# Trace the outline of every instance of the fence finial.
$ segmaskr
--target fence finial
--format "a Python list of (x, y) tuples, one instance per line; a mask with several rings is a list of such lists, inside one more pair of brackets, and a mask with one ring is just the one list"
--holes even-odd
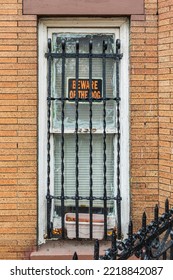
[(73, 256), (72, 260), (78, 260), (78, 256), (76, 252), (75, 252)]

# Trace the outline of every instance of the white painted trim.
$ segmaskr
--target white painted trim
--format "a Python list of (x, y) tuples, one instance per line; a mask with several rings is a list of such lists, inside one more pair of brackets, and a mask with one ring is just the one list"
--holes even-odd
[(124, 236), (126, 237), (128, 231), (128, 227), (130, 216), (130, 181), (129, 158), (129, 124), (130, 126), (129, 119), (129, 104), (130, 100), (129, 91), (130, 91), (129, 86), (129, 25), (124, 22), (120, 27), (120, 31), (121, 51), (123, 54), (123, 58), (120, 64), (120, 95), (121, 99), (120, 106), (120, 118), (121, 128), (120, 126), (121, 141), (120, 146), (121, 144), (120, 167), (120, 176), (121, 194), (122, 198), (121, 207), (121, 211), (122, 231)]
[(44, 234), (46, 234), (46, 210), (47, 172), (47, 113), (46, 115), (47, 109), (47, 60), (44, 55), (47, 51), (48, 28), (94, 28), (103, 29), (108, 32), (112, 29), (120, 28), (121, 51), (123, 54), (123, 59), (121, 60), (120, 75), (121, 115), (121, 163), (120, 161), (121, 167), (121, 193), (123, 198), (122, 203), (122, 230), (124, 235), (126, 234), (129, 221), (130, 207), (130, 197), (129, 174), (129, 22), (127, 18), (60, 18), (40, 19), (39, 24), (39, 38), (38, 42), (39, 46), (39, 77), (38, 81), (39, 93), (39, 108), (38, 112), (39, 124), (39, 137), (38, 141), (39, 151), (38, 185), (39, 189), (38, 192), (39, 196), (38, 217), (38, 244), (44, 243)]
[(65, 18), (48, 18), (40, 19), (40, 23), (41, 22), (48, 28), (81, 28), (88, 28), (88, 27), (92, 28), (96, 27), (97, 28), (102, 28), (104, 27), (109, 28), (113, 28), (120, 27), (126, 22), (128, 22), (128, 19), (126, 17), (122, 17), (102, 18), (96, 18), (98, 17), (92, 18), (94, 17), (88, 18), (84, 17), (82, 18), (78, 17), (72, 18), (67, 17)]
[(47, 96), (47, 61), (45, 57), (45, 53), (47, 52), (47, 27), (43, 22), (39, 22), (39, 35), (38, 39), (39, 49), (38, 55), (39, 53), (38, 61), (39, 59), (38, 68), (39, 75), (38, 80), (38, 87), (39, 91), (38, 104), (38, 122), (39, 126), (38, 141), (38, 163), (39, 161), (38, 168), (38, 244), (44, 243), (44, 236), (46, 232), (46, 224), (45, 226), (46, 218), (46, 208), (47, 178), (46, 173), (47, 175), (47, 155), (46, 150), (47, 150), (46, 146), (47, 140), (47, 117), (45, 112), (47, 112), (47, 104), (46, 100)]

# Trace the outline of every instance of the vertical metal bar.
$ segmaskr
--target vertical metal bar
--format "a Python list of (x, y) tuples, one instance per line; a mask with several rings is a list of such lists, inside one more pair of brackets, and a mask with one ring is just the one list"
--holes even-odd
[(113, 260), (116, 260), (117, 252), (117, 245), (116, 234), (114, 230), (112, 233), (111, 247), (112, 255), (111, 259)]
[(94, 260), (99, 260), (99, 243), (98, 238), (95, 242), (94, 247)]
[(51, 105), (51, 59), (52, 61), (51, 54), (51, 39), (48, 39), (48, 86), (47, 105), (47, 197), (46, 195), (47, 203), (47, 237), (50, 238), (51, 238), (51, 209), (52, 199), (50, 193), (50, 127)]
[(128, 230), (128, 235), (130, 242), (132, 242), (133, 236), (133, 224), (132, 220), (130, 220)]
[(173, 260), (173, 244), (170, 249), (170, 260)]
[(62, 83), (61, 102), (61, 107), (62, 105), (61, 114), (61, 122), (62, 120), (61, 127), (61, 212), (62, 236), (63, 240), (65, 237), (65, 233), (64, 218), (65, 214), (64, 199), (65, 201), (64, 192), (64, 140), (64, 126), (65, 108), (65, 103), (64, 99), (65, 91), (65, 42), (63, 39), (62, 44)]
[[(169, 221), (169, 202), (168, 197), (165, 202), (165, 211), (166, 217), (165, 215), (165, 220)], [(166, 260), (167, 258), (167, 252), (166, 250), (163, 254), (163, 260)], [(171, 247), (170, 249), (170, 254), (171, 252)]]
[(107, 42), (103, 41), (103, 52), (102, 67), (103, 85), (103, 184), (104, 188), (103, 192), (104, 192), (103, 196), (104, 206), (104, 238), (106, 241), (107, 237), (107, 190), (106, 186), (107, 184), (106, 171), (107, 173), (106, 166), (106, 61), (105, 52), (107, 48)]
[(171, 248), (170, 249), (170, 260), (173, 260), (173, 230), (171, 230), (170, 235), (171, 240), (172, 244)]
[(147, 216), (146, 218), (146, 213), (144, 212), (142, 216), (142, 227), (145, 232), (146, 229), (146, 222)]
[[(157, 204), (156, 203), (154, 210), (154, 220), (156, 229), (158, 229), (159, 225), (158, 221), (159, 219), (159, 209)], [(156, 242), (159, 242), (159, 237), (160, 236), (156, 237)]]
[(75, 120), (76, 118), (75, 127), (75, 133), (76, 141), (75, 139), (76, 145), (76, 193), (75, 197), (76, 215), (76, 237), (78, 240), (79, 234), (79, 150), (78, 127), (78, 88), (79, 70), (79, 41), (77, 41), (76, 44), (76, 94), (75, 99), (76, 109), (76, 113)]
[[(142, 229), (145, 239), (146, 237), (145, 238), (146, 229), (146, 223), (147, 219), (146, 214), (147, 213), (143, 212), (142, 219)], [(141, 258), (142, 260), (147, 259), (151, 258), (150, 257), (150, 252), (148, 244), (147, 243), (144, 251), (142, 255), (143, 255)]]
[(154, 220), (158, 225), (158, 217), (159, 211), (157, 203), (154, 209)]
[(117, 220), (118, 226), (117, 235), (118, 239), (121, 239), (121, 202), (120, 183), (120, 96), (119, 81), (120, 77), (119, 76), (119, 56), (118, 58), (120, 47), (120, 41), (118, 38), (116, 41), (116, 52), (117, 56), (116, 63), (116, 89), (117, 107)]
[(92, 153), (93, 149), (92, 130), (92, 41), (90, 41), (89, 44), (89, 133), (90, 137), (89, 144), (90, 164), (90, 207), (89, 211), (90, 217), (90, 239), (92, 239), (93, 235), (93, 212), (92, 214), (93, 208), (92, 210), (93, 206), (93, 166), (92, 168), (93, 161), (93, 157)]
[(165, 213), (169, 213), (169, 202), (168, 197), (165, 201)]
[(163, 260), (166, 260), (167, 258), (167, 252), (163, 252), (163, 256), (162, 254), (163, 258)]

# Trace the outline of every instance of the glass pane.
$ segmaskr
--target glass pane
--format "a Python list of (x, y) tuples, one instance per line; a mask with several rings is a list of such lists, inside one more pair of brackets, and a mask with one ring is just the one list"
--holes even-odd
[[(62, 33), (60, 34), (53, 34), (53, 51), (58, 53), (62, 52), (61, 44), (62, 40), (66, 40), (66, 53), (72, 54), (73, 57), (65, 59), (65, 73), (62, 73), (62, 58), (57, 58), (53, 60), (52, 79), (52, 93), (55, 98), (69, 97), (69, 90), (68, 92), (69, 81), (76, 80), (76, 61), (75, 57), (76, 47), (76, 41), (79, 40), (79, 53), (87, 55), (89, 51), (89, 41), (93, 40), (93, 46), (92, 50), (93, 54), (97, 54), (101, 55), (103, 51), (103, 41), (107, 41), (108, 45), (106, 53), (111, 54), (115, 52), (114, 47), (115, 38), (113, 34), (73, 34)], [(79, 212), (87, 212), (89, 208), (90, 174), (90, 152), (89, 148), (90, 144), (90, 105), (88, 101), (79, 100), (78, 106), (78, 110), (79, 154), (79, 196), (83, 198), (79, 200)], [(114, 148), (116, 120), (115, 117), (115, 108), (116, 102), (112, 100), (115, 95), (115, 89), (114, 58), (108, 58), (105, 63), (105, 86), (106, 88), (105, 97), (112, 99), (106, 101), (106, 131), (110, 133), (106, 135), (106, 181), (107, 196), (114, 196)], [(65, 196), (71, 197), (75, 198), (76, 182), (76, 139), (75, 135), (76, 123), (76, 105), (75, 100), (67, 99), (64, 105), (64, 126), (65, 130), (64, 139), (64, 184)], [(92, 108), (93, 150), (92, 154), (93, 162), (92, 166), (93, 196), (97, 198), (103, 197), (104, 187), (104, 149), (103, 145), (104, 113), (104, 106), (103, 101), (92, 101)], [(62, 102), (60, 100), (52, 103), (52, 126), (54, 134), (54, 176), (55, 196), (61, 196), (61, 168), (62, 164), (61, 155), (61, 136), (62, 114)], [(102, 88), (102, 93), (101, 97), (103, 97), (103, 58), (92, 58), (92, 80), (96, 79), (100, 81)], [(85, 58), (79, 58), (79, 80), (89, 80), (89, 59), (86, 55)], [(103, 200), (95, 199), (93, 202), (93, 213), (103, 213)], [(65, 202), (65, 212), (75, 212), (75, 199), (66, 199)], [(60, 214), (61, 203), (59, 199), (55, 199), (55, 216)], [(113, 213), (114, 204), (114, 200), (107, 200), (108, 213)], [(62, 75), (64, 78), (64, 96), (62, 96)], [(78, 84), (78, 94), (80, 89)]]
[[(106, 52), (110, 54), (114, 52), (114, 35), (112, 34), (108, 35), (104, 34), (94, 34), (90, 35), (82, 34), (60, 34), (53, 34), (53, 50), (62, 53), (61, 44), (62, 40), (66, 40), (66, 53), (75, 53), (76, 40), (79, 40), (79, 53), (89, 53), (89, 42), (92, 38), (93, 44), (93, 53), (102, 54), (103, 39), (108, 42), (108, 48)], [(62, 97), (62, 59), (54, 59), (53, 66), (53, 79), (52, 84), (53, 86), (52, 91), (54, 97)], [(114, 59), (106, 59), (106, 75), (105, 79), (106, 83), (106, 97), (113, 98), (115, 94), (115, 78), (113, 74), (114, 72)], [(72, 133), (75, 129), (75, 118), (76, 106), (74, 101), (65, 101), (65, 117), (64, 122), (65, 126), (65, 130), (71, 130)], [(94, 129), (99, 130), (103, 130), (103, 102), (99, 101), (93, 103), (93, 118), (92, 120)], [(76, 67), (76, 62), (75, 58), (66, 58), (65, 63), (65, 97), (68, 97), (68, 83), (69, 79), (75, 79)], [(85, 130), (89, 129), (89, 106), (88, 102), (83, 102), (79, 101), (79, 125), (81, 129)], [(61, 126), (61, 102), (58, 101), (53, 103), (52, 122), (52, 126), (55, 132), (60, 132)], [(114, 102), (112, 101), (106, 103), (106, 117), (107, 129), (115, 129), (115, 109)], [(102, 58), (92, 58), (92, 79), (98, 79), (103, 81), (103, 73)], [(79, 58), (79, 79), (89, 79), (89, 58)], [(56, 46), (56, 40), (58, 37), (58, 46)]]
[[(75, 136), (70, 134), (65, 136), (64, 149), (64, 164), (65, 168), (64, 173), (64, 184), (65, 196), (70, 196), (74, 197), (76, 188), (76, 151)], [(93, 174), (92, 178), (93, 180), (93, 196), (98, 198), (103, 197), (104, 187), (104, 167), (103, 144), (103, 135), (93, 135), (93, 151), (92, 155), (93, 159), (93, 166), (92, 164)], [(89, 166), (90, 158), (89, 147), (90, 135), (79, 135), (79, 196), (85, 197), (89, 197), (90, 183), (90, 164)], [(113, 135), (107, 135), (106, 140), (106, 160), (107, 196), (113, 196), (114, 182), (114, 160), (113, 143), (114, 139)], [(54, 175), (55, 195), (60, 197), (61, 193), (61, 135), (54, 135), (54, 153), (55, 157), (54, 168)], [(79, 205), (82, 207), (89, 207), (89, 202), (87, 199), (79, 200)], [(99, 200), (94, 200), (93, 203), (94, 207), (103, 207), (103, 201)], [(67, 200), (65, 205), (75, 206), (75, 200)], [(109, 207), (113, 206), (113, 201), (108, 201), (108, 205)], [(56, 204), (60, 206), (60, 201), (56, 200)]]

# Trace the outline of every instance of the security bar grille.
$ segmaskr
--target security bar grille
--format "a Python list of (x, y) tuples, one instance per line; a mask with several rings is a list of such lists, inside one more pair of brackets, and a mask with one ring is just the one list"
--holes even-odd
[[(102, 204), (104, 227), (104, 239), (108, 239), (108, 203), (116, 201), (117, 215), (116, 220), (117, 234), (119, 239), (121, 239), (121, 203), (120, 180), (120, 108), (119, 69), (122, 56), (120, 52), (120, 40), (116, 39), (116, 51), (111, 53), (107, 52), (108, 46), (108, 42), (103, 39), (102, 46), (102, 53), (97, 53), (93, 52), (93, 40), (88, 40), (88, 52), (80, 52), (80, 42), (76, 39), (75, 46), (75, 52), (66, 52), (66, 40), (62, 40), (60, 45), (59, 39), (57, 39), (57, 51), (52, 49), (52, 41), (48, 38), (48, 52), (45, 54), (48, 62), (48, 84), (47, 107), (47, 193), (46, 197), (47, 201), (47, 238), (57, 237), (63, 239), (67, 237), (65, 222), (65, 216), (67, 212), (66, 202), (70, 201), (74, 201), (74, 205), (73, 209), (74, 215), (73, 219), (75, 222), (75, 239), (80, 238), (79, 230), (80, 224), (79, 225), (81, 209), (79, 203), (80, 201), (88, 201), (89, 227), (89, 238), (93, 239), (93, 220), (95, 208), (94, 203), (98, 201)], [(89, 164), (89, 187), (89, 195), (80, 195), (80, 141), (79, 137), (81, 130), (79, 119), (79, 108), (80, 104), (88, 104), (88, 118), (89, 124), (87, 134), (88, 140)], [(75, 136), (75, 144), (72, 148), (75, 155), (74, 166), (75, 164), (75, 183), (74, 196), (66, 191), (65, 182), (68, 175), (65, 171), (66, 149), (66, 137), (65, 128), (66, 130), (65, 118), (67, 113), (66, 104), (71, 104), (75, 105), (75, 127), (73, 135)], [(108, 192), (107, 185), (108, 185), (107, 172), (108, 158), (107, 153), (109, 141), (107, 133), (107, 112), (106, 107), (108, 102), (115, 103), (116, 121), (116, 152), (114, 151), (116, 155), (116, 189), (113, 193)], [(52, 114), (55, 103), (61, 105), (57, 108), (61, 108), (58, 113), (60, 118), (60, 132), (58, 136), (60, 139), (59, 143), (60, 155), (59, 159), (61, 168), (61, 176), (59, 188), (59, 192), (52, 195), (50, 185), (51, 187), (51, 136)], [(102, 144), (103, 188), (102, 195), (97, 195), (93, 194), (94, 186), (95, 167), (93, 162), (95, 148), (94, 141), (97, 143), (95, 139), (93, 123), (95, 108), (96, 103), (102, 110)], [(106, 81), (107, 63), (110, 59), (114, 61), (116, 94), (111, 97), (107, 95)], [(56, 96), (52, 93), (52, 77), (53, 67), (55, 60), (61, 62), (61, 74), (59, 87), (61, 90), (61, 94)], [(74, 70), (75, 78), (68, 79), (68, 93), (67, 95), (66, 66), (67, 59), (75, 59), (75, 65)], [(56, 231), (52, 218), (52, 209), (55, 205), (60, 211), (61, 221), (61, 225), (60, 229)], [(93, 69), (93, 62), (96, 58), (102, 61), (102, 77), (96, 80)], [(80, 77), (80, 60), (88, 59), (88, 79)], [(80, 90), (79, 84), (85, 85), (85, 91)], [(99, 91), (93, 91), (94, 85)], [(75, 88), (75, 91), (70, 89)]]

